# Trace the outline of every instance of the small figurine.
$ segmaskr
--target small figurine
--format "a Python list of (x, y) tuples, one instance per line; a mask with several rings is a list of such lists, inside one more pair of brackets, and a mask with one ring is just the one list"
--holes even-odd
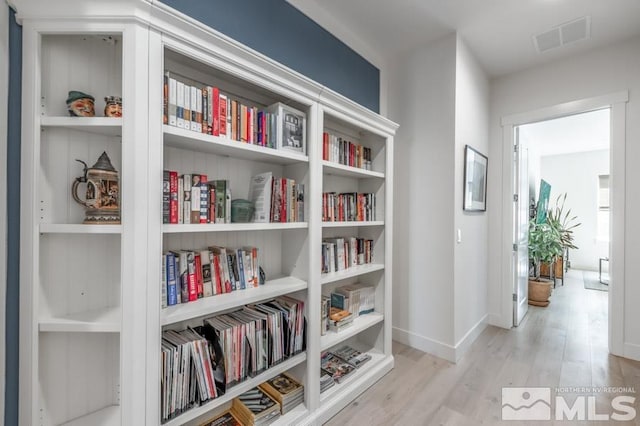
[(104, 111), (105, 117), (122, 117), (122, 98), (119, 96), (108, 96), (104, 98), (106, 105)]
[(94, 117), (95, 115), (94, 103), (95, 101), (94, 97), (85, 93), (78, 91), (69, 91), (67, 100), (66, 101), (67, 106), (70, 116), (83, 117)]

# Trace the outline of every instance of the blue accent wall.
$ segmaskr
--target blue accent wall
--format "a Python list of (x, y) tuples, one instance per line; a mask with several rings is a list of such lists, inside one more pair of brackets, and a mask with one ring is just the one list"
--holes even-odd
[(284, 0), (163, 0), (164, 3), (240, 42), (374, 111), (379, 113), (380, 83), (380, 73), (378, 69), (342, 42)]
[(16, 22), (14, 12), (10, 10), (8, 23), (9, 31), (9, 66), (8, 116), (7, 137), (7, 197), (6, 201), (7, 211), (7, 236), (8, 244), (7, 251), (6, 326), (6, 337), (5, 341), (6, 357), (5, 369), (6, 373), (5, 406), (5, 412), (4, 425), (9, 426), (18, 425), (19, 362), (19, 267), (20, 235), (20, 162), (21, 140), (21, 107), (22, 65), (22, 29)]

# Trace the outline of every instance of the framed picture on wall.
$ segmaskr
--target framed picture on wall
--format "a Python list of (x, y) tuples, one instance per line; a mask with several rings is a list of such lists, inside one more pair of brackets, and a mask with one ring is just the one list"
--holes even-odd
[(488, 158), (467, 144), (465, 147), (464, 187), (463, 192), (463, 210), (468, 211), (486, 211), (487, 172)]

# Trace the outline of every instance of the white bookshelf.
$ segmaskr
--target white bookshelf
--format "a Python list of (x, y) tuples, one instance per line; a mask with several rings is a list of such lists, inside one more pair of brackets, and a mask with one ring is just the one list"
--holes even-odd
[(359, 316), (353, 320), (353, 324), (344, 329), (339, 332), (329, 330), (321, 338), (320, 348), (324, 351), (329, 349), (337, 345), (371, 327), (384, 321), (384, 315), (376, 312), (372, 312), (364, 315)]
[(120, 408), (117, 406), (110, 406), (65, 423), (61, 426), (93, 426), (97, 425), (110, 426), (115, 426), (120, 425)]
[(385, 175), (381, 172), (363, 169), (323, 160), (322, 164), (324, 169), (324, 172), (329, 175), (334, 175), (350, 177), (357, 178), (373, 178), (384, 179)]
[(379, 226), (384, 226), (384, 221), (337, 221), (333, 222), (327, 221), (323, 221), (322, 226), (326, 228), (335, 228), (356, 227)]
[(123, 229), (122, 225), (94, 225), (72, 224), (60, 224), (42, 223), (40, 226), (40, 233), (47, 234), (121, 234)]
[(161, 315), (161, 324), (164, 326), (202, 316), (211, 315), (248, 304), (271, 299), (279, 296), (307, 289), (307, 283), (299, 279), (292, 277), (286, 277), (268, 281), (263, 285), (256, 288), (250, 288), (200, 299), (198, 301), (170, 306), (162, 310)]
[(382, 263), (372, 263), (348, 268), (342, 271), (335, 272), (325, 273), (321, 275), (321, 282), (323, 285), (360, 276), (366, 274), (378, 271), (384, 270), (386, 266)]
[(39, 324), (39, 332), (101, 332), (116, 333), (120, 332), (121, 313), (119, 308), (102, 308), (88, 311), (70, 314), (65, 316), (44, 318), (40, 319)]
[(292, 222), (288, 223), (242, 223), (220, 224), (164, 224), (162, 228), (163, 233), (187, 233), (210, 232), (220, 232), (259, 231), (282, 230), (304, 229), (309, 227), (307, 222)]
[[(306, 350), (229, 389), (226, 394), (181, 414), (164, 425), (194, 424), (224, 408), (235, 396), (286, 370), (305, 384), (305, 402), (274, 423), (278, 425), (322, 424), (393, 367), (391, 340), (393, 137), (398, 125), (220, 34), (159, 2), (137, 0), (109, 5), (108, 17), (100, 0), (86, 0), (81, 11), (70, 2), (58, 4), (26, 0), (18, 16), (23, 26), (23, 106), (21, 188), (20, 425), (156, 426), (160, 424), (160, 356), (162, 331), (201, 324), (203, 318), (286, 295), (305, 301)], [(204, 134), (163, 124), (163, 78), (166, 70), (198, 83), (219, 87), (222, 92), (262, 108), (278, 102), (306, 113), (306, 151), (302, 153), (268, 148)], [(305, 184), (304, 223), (162, 224), (163, 170), (206, 174), (209, 180), (229, 180), (233, 199), (247, 199), (251, 176), (266, 172)], [(161, 308), (162, 254), (174, 250), (201, 250), (211, 246), (257, 247), (267, 281), (264, 285)], [(121, 225), (83, 225), (84, 209), (73, 201), (69, 190), (75, 178), (82, 175), (81, 159), (91, 167), (105, 150), (120, 176)], [(348, 330), (320, 336), (321, 294), (357, 281), (376, 287), (375, 312), (358, 318)], [(358, 345), (374, 357), (352, 377), (321, 395), (319, 390), (320, 352), (344, 343)], [(373, 240), (373, 263), (322, 275), (320, 261), (323, 237), (352, 236)], [(324, 191), (376, 193), (375, 221), (323, 223), (321, 199)], [(322, 132), (332, 130), (373, 150), (371, 171), (322, 160)], [(72, 89), (94, 95), (96, 117), (69, 117), (64, 100)], [(104, 96), (123, 96), (123, 118), (103, 118)]]
[(110, 136), (122, 136), (122, 118), (104, 117), (76, 117), (42, 116), (40, 125), (44, 128), (60, 128), (88, 133), (93, 133)]

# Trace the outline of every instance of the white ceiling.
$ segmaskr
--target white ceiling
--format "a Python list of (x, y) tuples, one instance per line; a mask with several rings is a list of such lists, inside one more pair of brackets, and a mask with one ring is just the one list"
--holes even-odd
[[(640, 33), (640, 0), (287, 0), (293, 5), (340, 38), (348, 32), (357, 46), (353, 46), (357, 51), (359, 46), (366, 45), (369, 52), (374, 52), (387, 60), (400, 52), (418, 47), (454, 31), (459, 33), (491, 76), (498, 76), (628, 38)], [(591, 38), (541, 54), (537, 54), (531, 36), (586, 15), (591, 16)]]
[(598, 150), (609, 149), (610, 143), (610, 109), (595, 111), (536, 123), (520, 126), (520, 138), (524, 141), (541, 156), (555, 155)]

